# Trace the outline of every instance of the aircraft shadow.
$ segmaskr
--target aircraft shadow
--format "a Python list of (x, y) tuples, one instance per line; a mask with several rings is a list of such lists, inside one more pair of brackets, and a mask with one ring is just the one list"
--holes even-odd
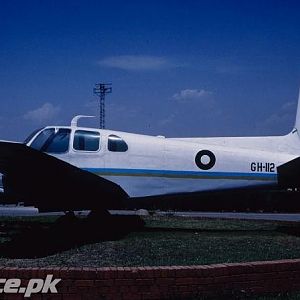
[(264, 229), (260, 229), (259, 231), (256, 229), (203, 229), (183, 228), (177, 228), (151, 227), (146, 227), (141, 230), (144, 232), (172, 232), (193, 233), (204, 233), (221, 234), (228, 233), (233, 234), (231, 233), (238, 234), (247, 234), (255, 232), (269, 232), (273, 230)]
[(281, 225), (274, 229), (213, 229), (176, 228), (154, 227), (146, 227), (144, 222), (139, 216), (111, 216), (110, 218), (102, 221), (96, 220), (90, 220), (87, 218), (76, 218), (72, 220), (60, 219), (54, 223), (52, 222), (24, 221), (3, 222), (0, 226), (0, 237), (5, 241), (0, 244), (0, 256), (6, 258), (37, 258), (51, 255), (87, 244), (96, 243), (111, 240), (118, 240), (124, 238), (129, 232), (150, 232), (157, 233), (161, 232), (172, 233), (172, 232), (193, 233), (247, 235), (250, 233), (259, 234), (263, 232), (278, 232), (290, 235), (300, 236), (300, 225), (294, 223)]
[(117, 240), (122, 238), (131, 232), (140, 230), (144, 227), (144, 222), (140, 217), (134, 216), (112, 216), (107, 220), (100, 221), (90, 220), (86, 218), (77, 218), (71, 221), (59, 220), (55, 223), (37, 222), (11, 222), (7, 225), (3, 223), (0, 230), (1, 237), (8, 240), (0, 244), (0, 256), (7, 258), (35, 258), (48, 256), (77, 247), (88, 244), (111, 240)]
[(292, 222), (279, 225), (275, 227), (277, 228), (271, 229), (204, 229), (182, 228), (172, 228), (156, 227), (150, 228), (152, 227), (145, 227), (141, 230), (144, 232), (173, 232), (194, 233), (198, 233), (221, 234), (227, 234), (242, 235), (246, 235), (255, 233), (259, 234), (264, 233), (269, 233), (273, 232), (282, 233), (287, 235), (300, 237), (300, 224), (296, 222)]
[(293, 236), (300, 237), (300, 224), (296, 223), (288, 225), (286, 225), (278, 226), (276, 230), (278, 232)]

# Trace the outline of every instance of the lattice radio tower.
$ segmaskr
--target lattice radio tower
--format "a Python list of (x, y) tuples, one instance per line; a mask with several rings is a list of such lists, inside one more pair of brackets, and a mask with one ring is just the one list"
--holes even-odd
[(105, 98), (106, 94), (108, 94), (112, 92), (112, 84), (110, 83), (97, 83), (94, 88), (93, 91), (94, 94), (99, 97), (99, 125), (100, 129), (105, 129)]

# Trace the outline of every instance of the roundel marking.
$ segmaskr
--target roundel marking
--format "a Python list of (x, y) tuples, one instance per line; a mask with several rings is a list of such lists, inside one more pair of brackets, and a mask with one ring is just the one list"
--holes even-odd
[(208, 170), (212, 168), (214, 166), (216, 162), (216, 158), (213, 152), (212, 152), (208, 150), (202, 150), (198, 152), (195, 158), (195, 162), (198, 167), (203, 170)]

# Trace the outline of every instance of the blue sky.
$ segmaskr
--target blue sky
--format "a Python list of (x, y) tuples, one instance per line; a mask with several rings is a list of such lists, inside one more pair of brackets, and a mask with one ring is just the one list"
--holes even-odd
[[(147, 134), (173, 136), (209, 136), (274, 135), (287, 133), (293, 125), (300, 82), (300, 1), (294, 1), (88, 1), (0, 1), (0, 139), (21, 140), (36, 127), (52, 124), (68, 125), (75, 114), (98, 114), (96, 99), (91, 92), (96, 82), (113, 82), (113, 93), (107, 97), (107, 128)], [(98, 122), (94, 121), (82, 121), (82, 125), (97, 126)]]

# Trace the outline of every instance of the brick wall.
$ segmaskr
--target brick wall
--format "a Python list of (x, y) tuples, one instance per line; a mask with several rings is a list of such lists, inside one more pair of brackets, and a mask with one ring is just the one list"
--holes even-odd
[[(196, 266), (143, 267), (121, 267), (99, 268), (5, 268), (0, 268), (0, 278), (21, 278), (23, 286), (31, 278), (45, 278), (47, 274), (53, 274), (55, 278), (63, 279), (57, 286), (58, 294), (36, 294), (29, 299), (50, 299), (73, 300), (86, 299), (90, 300), (97, 299), (166, 299), (170, 298), (182, 299), (200, 295), (206, 296), (229, 295), (242, 296), (240, 295), (274, 293), (293, 291), (300, 291), (300, 259), (288, 260), (242, 263), (234, 263)], [(15, 295), (0, 294), (0, 299), (24, 299), (22, 294)]]

